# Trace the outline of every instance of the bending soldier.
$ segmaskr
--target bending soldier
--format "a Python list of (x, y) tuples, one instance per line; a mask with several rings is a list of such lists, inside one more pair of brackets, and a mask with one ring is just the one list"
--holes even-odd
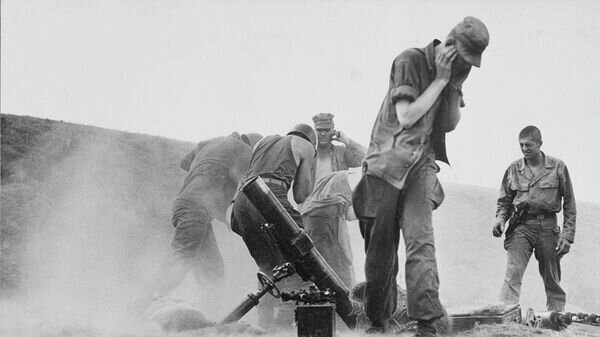
[[(315, 132), (309, 125), (299, 124), (285, 136), (275, 135), (267, 136), (257, 144), (252, 155), (249, 169), (246, 175), (248, 179), (260, 176), (285, 209), (299, 226), (303, 228), (300, 213), (294, 209), (288, 198), (288, 190), (293, 187), (294, 202), (301, 204), (311, 192), (313, 187), (313, 174), (312, 169), (315, 156), (315, 148), (317, 140)], [(261, 271), (270, 276), (274, 267), (286, 262), (279, 249), (262, 227), (265, 222), (263, 217), (243, 193), (238, 193), (234, 203), (232, 213), (232, 230), (241, 236)], [(270, 297), (262, 299), (258, 306), (259, 324), (262, 328), (291, 327), (293, 320), (293, 304), (277, 301)], [(286, 283), (294, 282), (301, 284), (298, 274), (281, 281), (279, 288), (285, 291), (296, 290), (287, 288)], [(275, 320), (275, 309), (279, 310)]]
[(136, 303), (137, 309), (142, 309), (154, 299), (166, 296), (184, 280), (189, 271), (193, 271), (194, 276), (206, 296), (219, 292), (224, 281), (224, 268), (223, 259), (216, 242), (211, 223), (214, 218), (226, 224), (225, 213), (234, 196), (240, 181), (249, 166), (253, 146), (262, 137), (257, 134), (240, 135), (236, 132), (228, 136), (215, 138), (203, 141), (181, 161), (181, 167), (189, 172), (179, 193), (173, 204), (172, 223), (175, 229), (171, 255), (162, 265), (149, 284), (143, 290)]

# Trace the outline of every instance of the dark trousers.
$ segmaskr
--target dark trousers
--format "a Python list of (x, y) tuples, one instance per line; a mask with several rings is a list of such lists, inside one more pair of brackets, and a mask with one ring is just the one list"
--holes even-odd
[(546, 306), (548, 311), (564, 311), (566, 300), (566, 294), (560, 285), (561, 273), (560, 260), (562, 256), (557, 256), (556, 251), (560, 231), (555, 217), (539, 220), (528, 220), (518, 226), (505, 240), (505, 248), (507, 252), (507, 266), (505, 279), (500, 294), (500, 299), (503, 303), (514, 304), (519, 302), (522, 279), (530, 258), (533, 253), (538, 261), (539, 272), (544, 283), (547, 300)]
[(420, 165), (415, 166), (407, 178), (405, 188), (401, 191), (380, 178), (365, 174), (353, 194), (354, 211), (359, 219), (361, 232), (365, 242), (366, 259), (365, 264), (366, 286), (365, 300), (366, 314), (374, 326), (386, 327), (396, 308), (396, 279), (398, 271), (398, 258), (397, 253), (401, 229), (406, 247), (406, 261), (405, 265), (408, 312), (410, 318), (416, 320), (429, 320), (443, 316), (444, 310), (440, 302), (438, 293), (439, 283), (435, 253), (432, 219), (432, 211), (443, 201), (443, 191), (436, 176), (438, 168), (432, 159), (425, 157)]
[(162, 264), (148, 285), (144, 287), (136, 300), (136, 310), (144, 310), (153, 298), (163, 297), (167, 295), (182, 283), (191, 270), (197, 282), (200, 286), (199, 290), (204, 301), (219, 300), (225, 275), (223, 258), (217, 245), (211, 222), (212, 218), (206, 208), (199, 206), (193, 209), (178, 209), (173, 219), (173, 224), (175, 228), (175, 233), (172, 242), (172, 251), (169, 257)]

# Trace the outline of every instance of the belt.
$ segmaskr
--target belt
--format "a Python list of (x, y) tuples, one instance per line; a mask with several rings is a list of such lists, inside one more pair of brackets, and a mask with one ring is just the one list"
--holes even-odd
[(546, 212), (548, 213), (543, 213), (535, 215), (536, 214), (526, 214), (524, 218), (524, 220), (541, 220), (545, 219), (554, 218), (556, 215), (556, 213), (552, 212)]
[(285, 181), (277, 179), (271, 178), (261, 177), (261, 178), (265, 183), (277, 185), (283, 187), (287, 189), (288, 187), (287, 183)]

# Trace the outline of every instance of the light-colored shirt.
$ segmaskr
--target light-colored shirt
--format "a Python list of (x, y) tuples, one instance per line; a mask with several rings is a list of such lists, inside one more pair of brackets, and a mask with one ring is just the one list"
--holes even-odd
[(557, 213), (561, 211), (561, 204), (563, 211), (563, 228), (561, 236), (570, 242), (574, 241), (576, 225), (576, 204), (573, 192), (573, 188), (567, 167), (561, 160), (542, 153), (544, 160), (543, 166), (537, 175), (527, 168), (524, 158), (514, 161), (507, 169), (504, 175), (497, 204), (496, 217), (504, 221), (508, 220), (512, 214), (516, 205), (522, 203), (526, 203), (528, 207), (527, 214)]

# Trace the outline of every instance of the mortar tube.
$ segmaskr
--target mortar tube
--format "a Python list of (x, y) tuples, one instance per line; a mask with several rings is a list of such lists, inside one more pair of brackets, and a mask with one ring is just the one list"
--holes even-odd
[(309, 236), (300, 228), (260, 177), (253, 177), (247, 181), (242, 188), (243, 192), (269, 225), (268, 230), (273, 233), (272, 237), (276, 240), (284, 256), (294, 264), (297, 272), (303, 279), (312, 281), (320, 290), (329, 289), (335, 293), (336, 312), (351, 330), (355, 328), (357, 315), (349, 297), (349, 290), (340, 278), (328, 264), (317, 250)]

